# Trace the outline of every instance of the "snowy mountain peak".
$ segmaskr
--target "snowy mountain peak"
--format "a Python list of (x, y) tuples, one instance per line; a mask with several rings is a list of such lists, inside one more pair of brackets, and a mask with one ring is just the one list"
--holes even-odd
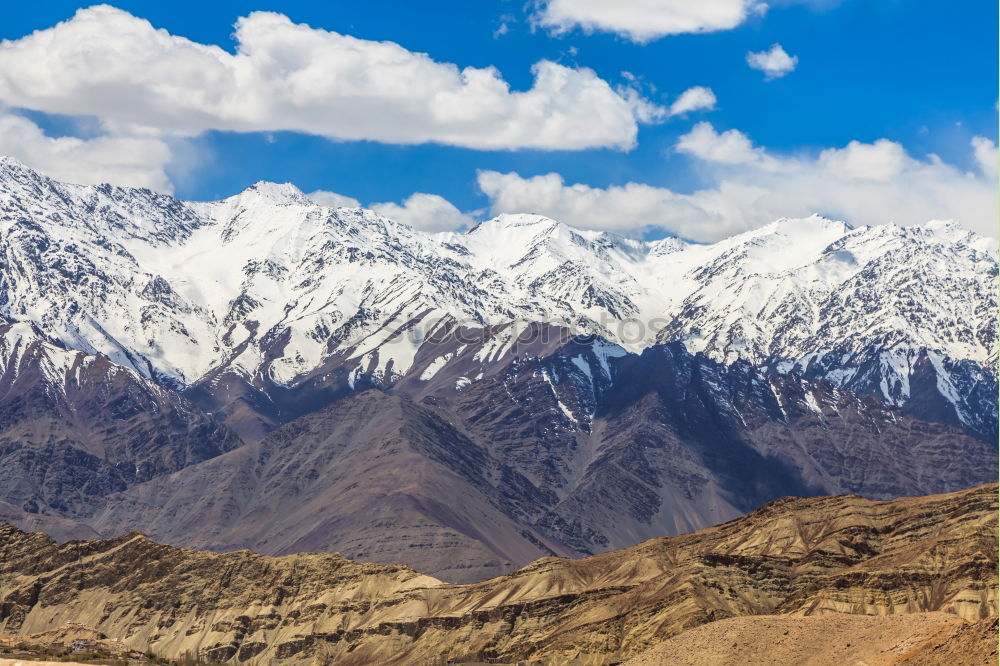
[(12, 156), (6, 155), (0, 155), (0, 166), (6, 167), (23, 169), (27, 169), (26, 165), (25, 165), (17, 159)]
[(560, 223), (550, 218), (541, 215), (533, 214), (515, 214), (505, 213), (496, 216), (477, 225), (468, 231), (467, 233), (471, 234), (492, 229), (509, 229), (523, 227), (549, 228), (558, 226)]
[(949, 231), (956, 228), (962, 228), (955, 220), (949, 219), (947, 220), (931, 220), (919, 226), (922, 226), (934, 230), (942, 230)]
[(290, 205), (315, 206), (316, 204), (303, 193), (298, 187), (291, 183), (278, 183), (267, 181), (258, 181), (240, 193), (237, 197), (244, 198), (256, 196), (265, 198), (280, 205)]
[(921, 225), (917, 225), (911, 228), (929, 232), (942, 241), (950, 243), (960, 243), (974, 248), (980, 251), (995, 253), (997, 246), (996, 240), (982, 236), (966, 228), (954, 220), (932, 220)]
[(652, 241), (647, 244), (650, 256), (653, 257), (662, 257), (683, 251), (688, 248), (690, 244), (677, 237), (669, 237)]
[(864, 246), (878, 252), (890, 246), (895, 247), (912, 243), (937, 247), (946, 252), (970, 249), (977, 252), (984, 253), (995, 258), (997, 254), (997, 243), (995, 239), (982, 236), (970, 230), (953, 220), (933, 220), (922, 224), (906, 226), (890, 224), (862, 227), (850, 235), (844, 237), (859, 246)]
[(785, 217), (736, 237), (741, 238), (776, 236), (783, 236), (798, 239), (810, 237), (838, 237), (853, 231), (855, 227), (844, 221), (834, 220), (815, 213), (805, 218), (789, 218)]
[(0, 181), (24, 183), (28, 181), (35, 182), (45, 181), (49, 180), (46, 176), (32, 169), (17, 159), (11, 156), (0, 156)]

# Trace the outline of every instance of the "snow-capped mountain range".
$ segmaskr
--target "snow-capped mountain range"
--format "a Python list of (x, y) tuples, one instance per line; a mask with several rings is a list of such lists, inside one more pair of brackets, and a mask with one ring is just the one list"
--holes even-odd
[(949, 222), (859, 228), (820, 217), (782, 220), (708, 246), (672, 238), (646, 242), (576, 228), (536, 215), (501, 215), (463, 233), (423, 233), (361, 208), (327, 208), (313, 202), (293, 186), (261, 182), (221, 202), (188, 202), (142, 189), (62, 184), (7, 157), (0, 161), (0, 321), (30, 323), (53, 344), (106, 358), (140, 375), (182, 391), (229, 375), (256, 387), (292, 387), (330, 366), (331, 357), (352, 362), (351, 381), (386, 386), (408, 375), (419, 355), (440, 369), (461, 355), (438, 341), (444, 331), (485, 329), (495, 352), (480, 356), (484, 363), (514, 350), (514, 336), (531, 321), (600, 337), (624, 355), (674, 340), (725, 364), (743, 360), (768, 371), (801, 374), (963, 424), (988, 437), (996, 431), (996, 372), (997, 256), (995, 243)]
[(502, 215), (463, 233), (425, 234), (366, 210), (322, 207), (291, 186), (261, 183), (221, 202), (186, 202), (144, 190), (58, 183), (11, 159), (0, 161), (0, 520), (73, 538), (141, 530), (175, 544), (224, 549), (251, 547), (267, 553), (330, 550), (367, 560), (410, 564), (450, 580), (473, 580), (510, 571), (541, 555), (583, 555), (726, 521), (780, 496), (851, 493), (880, 498), (956, 490), (996, 478), (996, 253), (993, 243), (950, 223), (860, 228), (818, 217), (786, 220), (707, 246), (671, 238), (648, 243), (574, 228), (536, 215)]

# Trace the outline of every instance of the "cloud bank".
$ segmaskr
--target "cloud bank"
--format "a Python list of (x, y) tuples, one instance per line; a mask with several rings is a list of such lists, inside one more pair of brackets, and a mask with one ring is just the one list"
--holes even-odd
[(305, 195), (311, 200), (319, 205), (334, 208), (357, 208), (362, 206), (359, 200), (349, 196), (325, 190), (318, 190)]
[(678, 141), (676, 149), (689, 155), (710, 185), (691, 193), (679, 193), (666, 188), (637, 183), (602, 188), (567, 183), (555, 172), (527, 178), (514, 173), (480, 171), (478, 185), (491, 200), (491, 212), (535, 212), (583, 228), (635, 233), (657, 227), (697, 241), (713, 241), (786, 217), (803, 217), (816, 212), (860, 225), (921, 223), (934, 219), (953, 219), (986, 236), (996, 236), (997, 202), (995, 179), (998, 147), (988, 139), (976, 136), (971, 145), (980, 172), (967, 173), (933, 155), (921, 160), (909, 155), (900, 144), (883, 138), (870, 144), (853, 141), (841, 148), (829, 148), (812, 155), (777, 155), (757, 146), (739, 130), (717, 132), (709, 123), (700, 123)]
[(475, 225), (475, 219), (463, 213), (451, 203), (439, 195), (418, 192), (407, 198), (402, 204), (390, 203), (377, 203), (370, 206), (376, 212), (391, 219), (425, 231), (451, 231), (463, 227), (470, 227)]
[(52, 113), (97, 116), (114, 133), (162, 132), (191, 136), (208, 130), (251, 131), (296, 131), (342, 140), (369, 140), (398, 144), (437, 143), (476, 149), (517, 149), (574, 150), (602, 147), (629, 149), (635, 144), (639, 123), (664, 118), (666, 111), (629, 88), (615, 89), (589, 69), (567, 67), (544, 59), (533, 65), (534, 84), (527, 91), (513, 91), (495, 68), (457, 67), (390, 42), (369, 41), (292, 22), (284, 15), (257, 11), (237, 20), (235, 27), (236, 54), (156, 29), (147, 21), (110, 6), (101, 5), (79, 10), (70, 20), (21, 38), (0, 42), (0, 100), (8, 105)]
[(160, 192), (171, 193), (173, 188), (165, 169), (174, 157), (168, 143), (154, 137), (104, 136), (86, 139), (71, 137), (48, 137), (36, 123), (26, 117), (0, 108), (0, 155), (11, 156), (57, 180), (83, 184), (113, 183), (119, 185), (149, 188)]

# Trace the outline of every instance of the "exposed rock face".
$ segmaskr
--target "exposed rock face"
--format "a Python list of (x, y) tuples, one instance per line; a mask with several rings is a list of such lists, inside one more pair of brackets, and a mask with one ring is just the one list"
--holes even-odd
[(11, 508), (2, 512), (13, 518), (19, 511), (52, 519), (36, 519), (35, 526), (49, 525), (62, 535), (59, 518), (79, 518), (101, 497), (212, 457), (241, 445), (239, 438), (180, 395), (131, 370), (112, 363), (108, 358), (62, 347), (46, 339), (36, 327), (26, 323), (0, 324), (0, 498)]
[(452, 580), (479, 580), (510, 570), (543, 554), (574, 554), (572, 550), (532, 528), (529, 518), (556, 500), (466, 436), (440, 414), (406, 400), (373, 390), (349, 396), (332, 406), (300, 418), (258, 442), (113, 497), (89, 523), (104, 533), (118, 533), (139, 527), (168, 542), (222, 550), (247, 546), (272, 554), (312, 551), (343, 552), (357, 559), (418, 564), (428, 572)]
[(498, 327), (477, 338), (449, 334), (423, 346), (406, 378), (372, 390), (356, 364), (335, 359), (294, 388), (259, 396), (286, 416), (293, 409), (305, 415), (248, 446), (178, 393), (103, 357), (60, 348), (28, 324), (2, 326), (1, 407), (5, 484), (0, 491), (0, 514), (11, 523), (64, 538), (111, 536), (137, 529), (170, 544), (221, 550), (247, 547), (271, 555), (318, 549), (381, 563), (402, 562), (449, 582), (470, 582), (505, 573), (544, 555), (581, 556), (629, 546), (648, 538), (693, 530), (728, 520), (784, 495), (855, 493), (875, 499), (955, 490), (996, 478), (996, 448), (966, 434), (960, 426), (918, 421), (874, 396), (861, 396), (792, 375), (769, 376), (742, 361), (725, 367), (676, 343), (652, 346), (637, 356), (600, 340), (580, 341), (566, 329), (525, 324)]
[(544, 558), (509, 576), (469, 585), (447, 585), (404, 567), (358, 564), (337, 555), (300, 554), (274, 558), (243, 551), (219, 554), (164, 547), (137, 533), (107, 541), (82, 541), (59, 545), (46, 536), (0, 527), (0, 632), (25, 634), (43, 631), (73, 619), (136, 647), (174, 656), (196, 652), (204, 657), (236, 663), (423, 664), (450, 658), (492, 657), (548, 664), (601, 664), (623, 660), (688, 629), (716, 620), (747, 615), (811, 616), (832, 613), (892, 615), (941, 611), (972, 622), (997, 615), (997, 485), (989, 485), (953, 494), (875, 502), (852, 496), (780, 499), (738, 520), (688, 535), (651, 540), (628, 549), (577, 560)]
[(15, 525), (27, 531), (37, 531), (46, 533), (61, 542), (72, 540), (101, 538), (100, 534), (93, 528), (81, 522), (57, 516), (28, 512), (21, 508), (5, 502), (0, 502), (0, 523)]
[(952, 491), (994, 479), (996, 467), (996, 449), (964, 434), (960, 429), (915, 421), (878, 400), (789, 376), (766, 377), (745, 363), (727, 367), (685, 352), (680, 344), (652, 347), (641, 354), (602, 358), (602, 347), (571, 343), (537, 358), (529, 354), (453, 394), (445, 382), (456, 380), (443, 370), (433, 378), (446, 384), (413, 396), (455, 415), (480, 445), (559, 498), (531, 523), (536, 529), (583, 554), (622, 547), (659, 535), (681, 533), (731, 519), (781, 495), (855, 493), (874, 498)]

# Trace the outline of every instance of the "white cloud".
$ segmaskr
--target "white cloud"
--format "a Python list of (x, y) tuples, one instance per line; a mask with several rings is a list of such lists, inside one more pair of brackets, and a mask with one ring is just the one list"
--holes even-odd
[(439, 195), (418, 192), (413, 194), (400, 205), (395, 203), (380, 203), (372, 204), (370, 208), (380, 214), (391, 219), (425, 231), (451, 231), (463, 226), (471, 226), (475, 224), (475, 220), (470, 216), (463, 213), (451, 203)]
[(822, 151), (819, 157), (819, 164), (829, 172), (839, 178), (854, 181), (871, 181), (888, 182), (900, 176), (906, 170), (918, 166), (916, 161), (909, 157), (901, 144), (885, 139), (880, 139), (868, 145), (857, 141), (852, 141), (843, 149), (829, 149)]
[(771, 80), (785, 76), (796, 68), (798, 57), (789, 55), (780, 44), (774, 44), (770, 50), (758, 52), (749, 52), (746, 57), (746, 61), (751, 68), (765, 72), (765, 80)]
[(672, 116), (681, 115), (692, 111), (713, 109), (717, 103), (717, 99), (713, 91), (709, 88), (701, 86), (694, 86), (683, 92), (669, 107), (669, 114)]
[(317, 190), (305, 195), (311, 200), (319, 205), (334, 208), (346, 207), (347, 208), (356, 208), (361, 206), (360, 201), (352, 197), (325, 190)]
[(499, 17), (499, 24), (493, 33), (493, 38), (496, 39), (508, 34), (510, 31), (510, 24), (517, 20), (513, 14), (505, 14)]
[(775, 166), (762, 149), (754, 147), (749, 138), (739, 130), (731, 129), (719, 134), (709, 122), (700, 122), (687, 134), (681, 136), (676, 146), (678, 151), (687, 153), (706, 161), (727, 164), (744, 164), (757, 163), (771, 168)]
[(96, 116), (115, 130), (139, 128), (192, 136), (206, 130), (263, 131), (293, 130), (344, 140), (368, 140), (404, 144), (432, 142), (481, 149), (581, 149), (595, 147), (631, 148), (636, 141), (637, 124), (665, 113), (633, 91), (621, 95), (589, 69), (567, 67), (543, 59), (533, 66), (534, 84), (528, 91), (513, 91), (495, 68), (457, 67), (408, 50), (395, 43), (364, 40), (292, 22), (280, 13), (255, 12), (235, 22), (236, 55), (213, 45), (200, 44), (152, 27), (147, 21), (106, 5), (79, 10), (72, 19), (19, 39), (0, 42), (0, 100), (10, 105), (53, 113)]
[(998, 148), (996, 143), (986, 137), (980, 136), (975, 136), (971, 141), (974, 151), (974, 157), (976, 162), (983, 174), (996, 180), (998, 173)]
[(985, 236), (996, 236), (997, 192), (990, 165), (996, 165), (996, 146), (987, 139), (977, 138), (972, 144), (983, 174), (968, 174), (933, 155), (921, 160), (907, 154), (901, 145), (884, 138), (869, 144), (854, 141), (842, 148), (830, 148), (813, 155), (776, 155), (756, 146), (742, 133), (735, 130), (720, 133), (707, 123), (701, 123), (679, 140), (677, 149), (691, 156), (709, 185), (692, 193), (679, 193), (666, 188), (637, 183), (601, 188), (566, 183), (555, 173), (526, 178), (513, 173), (479, 172), (479, 186), (490, 199), (492, 212), (536, 212), (579, 227), (638, 232), (655, 225), (693, 240), (712, 241), (766, 224), (781, 217), (804, 217), (816, 212), (846, 220), (859, 226), (893, 222), (906, 225), (937, 219), (954, 219)]
[[(400, 204), (389, 202), (370, 204), (368, 208), (386, 217), (424, 231), (452, 231), (464, 226), (471, 226), (476, 223), (472, 216), (463, 213), (449, 201), (439, 195), (417, 192), (410, 196)], [(335, 208), (340, 207), (354, 208), (362, 206), (358, 199), (326, 190), (317, 190), (306, 195), (309, 199), (321, 205)]]
[(480, 171), (478, 177), (479, 188), (491, 199), (491, 213), (496, 214), (507, 212), (530, 212), (544, 215), (579, 228), (616, 231), (627, 234), (636, 233), (655, 227), (666, 229), (688, 238), (707, 240), (723, 237), (741, 229), (728, 223), (725, 214), (726, 196), (692, 196), (676, 193), (668, 189), (637, 183), (601, 188), (580, 184), (567, 185), (559, 174), (553, 173), (526, 178), (514, 173), (501, 173), (493, 171)]
[(667, 35), (708, 32), (731, 29), (743, 23), (752, 13), (765, 11), (766, 5), (753, 0), (548, 0), (534, 18), (535, 23), (560, 34), (578, 27), (588, 32), (602, 31), (616, 33), (638, 43), (644, 43)]
[(72, 137), (48, 137), (39, 126), (26, 117), (0, 109), (0, 154), (14, 157), (28, 166), (58, 180), (82, 184), (111, 183), (124, 186), (145, 187), (170, 194), (173, 190), (165, 169), (172, 159), (171, 149), (164, 141), (149, 137), (106, 136), (84, 139)]
[(664, 107), (651, 102), (643, 97), (638, 91), (630, 87), (619, 87), (618, 92), (626, 103), (635, 119), (644, 123), (655, 123), (663, 120), (669, 115), (669, 111)]

